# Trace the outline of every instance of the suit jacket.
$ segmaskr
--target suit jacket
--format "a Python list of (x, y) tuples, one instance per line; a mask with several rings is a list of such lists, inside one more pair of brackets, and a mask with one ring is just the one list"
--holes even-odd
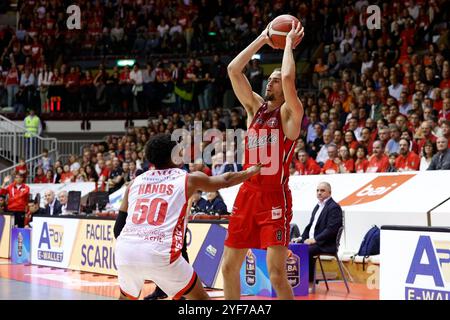
[[(61, 215), (62, 211), (62, 206), (60, 202), (56, 198), (54, 205), (53, 212), (53, 216)], [(50, 205), (47, 204), (45, 207), (45, 213), (46, 215), (50, 215)]]
[[(335, 253), (337, 250), (336, 243), (336, 239), (339, 228), (342, 226), (342, 210), (339, 204), (335, 202), (331, 197), (326, 203), (320, 215), (315, 227), (314, 234), (314, 238), (318, 247), (325, 253)], [(314, 220), (315, 215), (319, 208), (319, 205), (316, 205), (312, 213), (311, 218), (309, 223), (306, 227), (302, 235), (303, 241), (309, 238), (309, 232), (311, 227)]]

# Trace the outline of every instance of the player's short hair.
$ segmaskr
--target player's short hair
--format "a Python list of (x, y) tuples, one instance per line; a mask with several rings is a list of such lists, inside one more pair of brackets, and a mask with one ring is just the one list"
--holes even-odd
[(278, 68), (276, 68), (271, 72), (281, 72), (281, 68), (277, 67)]
[(173, 149), (176, 145), (175, 141), (171, 140), (171, 134), (157, 134), (151, 137), (145, 146), (145, 156), (148, 161), (156, 167), (156, 169), (166, 167), (171, 164), (171, 154)]

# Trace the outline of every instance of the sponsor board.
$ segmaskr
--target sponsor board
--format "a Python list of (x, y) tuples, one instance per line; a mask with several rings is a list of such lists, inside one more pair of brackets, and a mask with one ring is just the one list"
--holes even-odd
[(10, 258), (10, 248), (11, 230), (13, 222), (14, 217), (11, 215), (5, 214), (0, 214), (0, 258), (6, 258), (6, 259)]
[(449, 300), (450, 296), (450, 230), (447, 232), (434, 232), (407, 230), (386, 230), (382, 228), (381, 234), (380, 279), (380, 298), (384, 300)]
[[(267, 251), (258, 249), (249, 249), (243, 263), (240, 272), (241, 286), (241, 290), (243, 294), (263, 296), (271, 297), (275, 297), (276, 293), (271, 284), (266, 261), (267, 257)], [(304, 244), (289, 244), (289, 256), (286, 261), (286, 269), (288, 280), (293, 289), (294, 296), (304, 296), (308, 295), (309, 270), (309, 264), (308, 245)]]
[(31, 262), (31, 229), (19, 228), (13, 228), (11, 234), (11, 264), (26, 264)]

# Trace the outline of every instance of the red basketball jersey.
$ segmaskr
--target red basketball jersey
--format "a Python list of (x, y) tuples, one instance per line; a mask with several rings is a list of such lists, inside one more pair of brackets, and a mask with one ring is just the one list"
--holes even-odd
[(281, 107), (272, 111), (268, 111), (267, 103), (264, 103), (258, 110), (254, 117), (245, 137), (245, 152), (244, 169), (261, 162), (264, 166), (261, 173), (250, 178), (248, 182), (258, 185), (287, 185), (289, 178), (289, 166), (291, 162), (295, 147), (295, 142), (287, 138), (284, 133), (282, 128), (281, 113)]

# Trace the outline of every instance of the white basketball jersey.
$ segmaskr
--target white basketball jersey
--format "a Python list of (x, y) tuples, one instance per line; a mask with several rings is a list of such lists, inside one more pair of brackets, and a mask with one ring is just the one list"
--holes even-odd
[(129, 189), (128, 200), (128, 213), (126, 224), (117, 240), (119, 246), (126, 246), (129, 252), (116, 257), (116, 262), (121, 264), (134, 262), (144, 264), (155, 255), (169, 263), (175, 261), (180, 255), (183, 244), (187, 221), (186, 217), (187, 197), (187, 172), (180, 169), (175, 168), (163, 170), (150, 170), (135, 178)]

